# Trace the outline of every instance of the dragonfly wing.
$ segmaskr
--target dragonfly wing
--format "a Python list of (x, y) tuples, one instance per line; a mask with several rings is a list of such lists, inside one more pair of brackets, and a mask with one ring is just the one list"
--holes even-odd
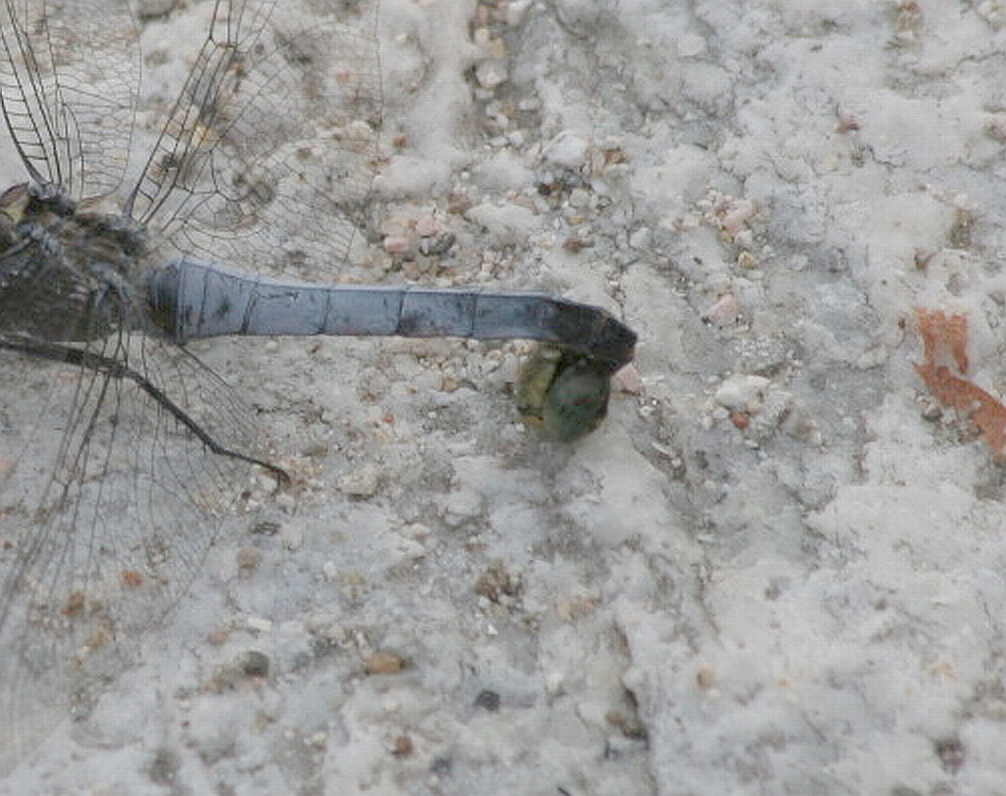
[(9, 130), (22, 160), (34, 181), (55, 184), (75, 199), (103, 196), (116, 190), (127, 164), (140, 73), (139, 54), (133, 20), (126, 0), (4, 0), (0, 13), (0, 100)]
[(313, 17), (309, 11), (291, 15), (273, 3), (220, 2), (213, 21), (212, 34), (197, 55), (185, 85), (127, 206), (131, 216), (175, 242), (175, 251), (263, 273), (280, 272), (306, 279), (331, 278), (332, 264), (346, 254), (361, 221), (377, 165), (377, 139), (380, 122), (381, 98), (376, 33), (376, 3), (324, 3)]
[(83, 719), (103, 689), (132, 659), (137, 641), (160, 622), (184, 595), (228, 513), (247, 496), (254, 480), (248, 463), (208, 452), (152, 393), (170, 384), (175, 404), (203, 428), (212, 429), (215, 443), (245, 452), (257, 449), (251, 414), (228, 387), (185, 351), (142, 336), (132, 339), (115, 337), (88, 352), (120, 364), (157, 363), (143, 371), (149, 390), (128, 377), (69, 363), (23, 359), (0, 349), (0, 369), (14, 377), (0, 404), (0, 599), (0, 770), (5, 772), (69, 716)]

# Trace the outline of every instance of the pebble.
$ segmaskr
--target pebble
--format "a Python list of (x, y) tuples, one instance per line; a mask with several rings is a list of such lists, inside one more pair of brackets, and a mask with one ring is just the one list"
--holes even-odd
[(737, 319), (740, 313), (740, 307), (736, 299), (733, 295), (728, 293), (722, 296), (702, 314), (702, 320), (721, 328), (733, 324)]
[(502, 63), (491, 59), (481, 62), (476, 68), (474, 74), (479, 86), (485, 89), (494, 89), (508, 80), (508, 74), (505, 65)]
[(400, 657), (392, 653), (385, 651), (378, 651), (371, 655), (365, 662), (366, 670), (369, 674), (393, 674), (401, 671), (404, 667), (404, 660)]
[(567, 169), (578, 171), (585, 165), (588, 151), (588, 142), (579, 136), (567, 130), (561, 132), (546, 145), (542, 154), (544, 160), (548, 162)]
[(764, 393), (772, 382), (768, 379), (760, 376), (739, 374), (726, 377), (716, 391), (714, 397), (717, 404), (729, 410), (751, 413), (755, 413), (761, 408), (764, 398)]
[(634, 363), (630, 363), (614, 374), (612, 381), (614, 388), (620, 392), (631, 394), (639, 394), (642, 390), (643, 384), (641, 376), (637, 368)]
[(372, 465), (367, 464), (340, 477), (337, 483), (339, 490), (351, 498), (369, 498), (375, 494), (379, 485), (379, 474), (377, 468)]
[(411, 245), (411, 241), (409, 237), (402, 235), (389, 235), (384, 238), (382, 244), (385, 252), (389, 254), (401, 254), (409, 250)]
[(437, 219), (431, 215), (426, 215), (416, 219), (415, 224), (415, 233), (421, 237), (430, 237), (436, 235), (440, 230), (440, 225)]

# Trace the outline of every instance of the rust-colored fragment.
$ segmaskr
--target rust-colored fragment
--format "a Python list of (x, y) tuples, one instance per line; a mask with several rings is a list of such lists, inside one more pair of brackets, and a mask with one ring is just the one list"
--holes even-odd
[(960, 314), (948, 316), (943, 312), (917, 309), (920, 332), (923, 340), (925, 362), (914, 366), (931, 392), (941, 404), (967, 414), (981, 432), (986, 442), (998, 457), (1006, 452), (1006, 407), (992, 395), (966, 379), (953, 373), (948, 363), (951, 360), (962, 375), (967, 373), (969, 363), (967, 353), (968, 332), (966, 315)]
[(925, 360), (928, 365), (947, 365), (946, 355), (949, 353), (960, 374), (965, 375), (969, 369), (969, 361), (967, 352), (968, 342), (968, 333), (967, 316), (963, 314), (946, 315), (942, 310), (916, 309), (921, 334), (923, 339)]

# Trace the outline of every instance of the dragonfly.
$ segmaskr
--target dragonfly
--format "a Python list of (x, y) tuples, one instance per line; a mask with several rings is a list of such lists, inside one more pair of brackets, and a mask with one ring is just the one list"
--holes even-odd
[(0, 107), (26, 178), (0, 195), (0, 400), (31, 402), (34, 424), (0, 422), (0, 771), (9, 770), (66, 717), (85, 718), (111, 676), (128, 663), (130, 640), (160, 621), (184, 595), (220, 522), (246, 492), (250, 469), (259, 468), (283, 483), (288, 474), (272, 461), (245, 403), (185, 346), (191, 340), (221, 336), (366, 335), (539, 340), (516, 391), (521, 418), (555, 440), (572, 441), (595, 429), (605, 416), (612, 374), (632, 359), (637, 335), (605, 309), (544, 293), (479, 289), (320, 283), (313, 278), (347, 261), (353, 241), (362, 233), (378, 155), (381, 107), (375, 6), (361, 0), (308, 6), (295, 15), (270, 0), (213, 0), (206, 34), (175, 100), (164, 105), (164, 120), (147, 139), (136, 123), (140, 93), (138, 28), (128, 0), (4, 0), (0, 10)]

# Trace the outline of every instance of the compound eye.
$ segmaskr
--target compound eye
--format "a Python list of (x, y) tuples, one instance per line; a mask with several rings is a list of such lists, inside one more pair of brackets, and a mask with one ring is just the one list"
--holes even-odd
[(521, 370), (517, 394), (519, 411), (523, 422), (549, 438), (563, 442), (574, 441), (596, 429), (606, 415), (610, 391), (611, 365), (581, 356), (571, 355), (555, 347), (544, 346), (539, 348)]

